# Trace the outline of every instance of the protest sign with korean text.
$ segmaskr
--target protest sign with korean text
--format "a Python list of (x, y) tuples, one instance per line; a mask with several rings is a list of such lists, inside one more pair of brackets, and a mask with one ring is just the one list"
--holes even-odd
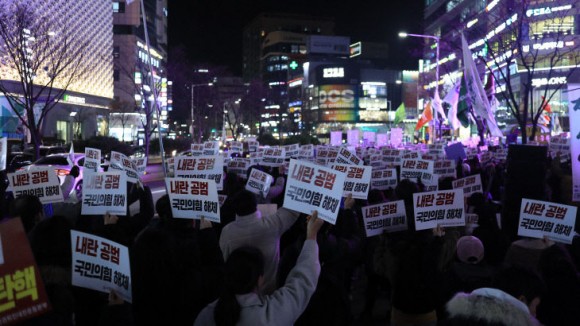
[(282, 146), (285, 152), (285, 158), (296, 158), (298, 157), (300, 148), (299, 149), (299, 144), (289, 144), (291, 145), (286, 145)]
[(451, 177), (456, 178), (456, 165), (455, 161), (451, 160), (438, 160), (434, 162), (434, 168), (433, 173), (439, 175), (439, 177)]
[(42, 204), (54, 203), (63, 201), (63, 195), (61, 191), (59, 179), (53, 167), (36, 167), (27, 171), (18, 171), (14, 173), (8, 173), (9, 188), (14, 194), (15, 198), (25, 195), (32, 195), (38, 197)]
[(383, 162), (384, 162), (391, 166), (391, 167), (395, 165), (401, 165), (402, 161), (402, 156), (403, 154), (401, 150), (388, 148), (385, 148), (381, 149), (382, 158)]
[(386, 169), (373, 170), (371, 176), (371, 189), (386, 190), (390, 188), (394, 189), (398, 182), (397, 177), (396, 168), (384, 168)]
[(266, 148), (264, 151), (262, 158), (261, 164), (267, 166), (277, 167), (284, 164), (285, 158), (285, 150), (281, 148)]
[(272, 176), (258, 169), (252, 168), (250, 172), (249, 178), (245, 186), (245, 189), (253, 193), (260, 195), (264, 198), (266, 198), (273, 180)]
[(96, 174), (85, 175), (83, 183), (82, 205), (81, 210), (83, 215), (100, 215), (108, 213), (119, 215), (126, 215), (127, 205), (127, 180), (124, 172), (116, 171)]
[(0, 249), (3, 260), (0, 266), (0, 325), (16, 324), (33, 317), (42, 315), (50, 310), (49, 302), (38, 267), (35, 262), (33, 254), (26, 234), (20, 218), (13, 218), (0, 223)]
[(224, 203), (228, 196), (226, 195), (218, 194), (218, 199), (220, 208), (222, 207)]
[(462, 189), (455, 189), (453, 190), (447, 190), (432, 192), (423, 192), (413, 194), (414, 212), (414, 218), (416, 230), (423, 230), (437, 227), (437, 225), (444, 226), (461, 226), (465, 225), (465, 215), (463, 193)]
[(309, 145), (301, 145), (298, 153), (298, 157), (301, 159), (309, 159), (314, 157), (314, 146), (311, 144), (307, 144)]
[(125, 155), (119, 152), (111, 151), (110, 169), (126, 172), (127, 180), (129, 182), (137, 183), (139, 180), (139, 174), (137, 173), (137, 169), (134, 161), (129, 158)]
[(241, 178), (246, 179), (249, 166), (250, 166), (250, 160), (248, 159), (236, 158), (233, 160), (227, 163), (227, 169), (228, 173), (234, 173), (237, 175)]
[(370, 237), (382, 234), (384, 231), (389, 232), (393, 232), (405, 230), (407, 229), (407, 221), (405, 207), (403, 199), (398, 201), (390, 202), (362, 207), (362, 213), (366, 236)]
[(218, 155), (219, 155), (219, 142), (217, 141), (205, 141), (203, 145), (203, 155), (207, 156)]
[(347, 148), (342, 147), (338, 152), (337, 156), (336, 157), (335, 163), (342, 164), (363, 165), (363, 160), (358, 157), (354, 154), (350, 152)]
[(574, 229), (576, 217), (577, 207), (555, 203), (523, 198), (520, 211), (520, 215), (518, 229), (518, 235), (535, 238), (543, 238), (544, 236), (551, 240), (567, 244), (571, 244), (574, 236)]
[(284, 200), (284, 207), (307, 214), (311, 214), (314, 210), (318, 211), (318, 217), (332, 224), (335, 224), (343, 192), (344, 181), (346, 176), (344, 173), (306, 161), (301, 161), (292, 159), (290, 162)]
[(216, 183), (217, 190), (223, 190), (223, 157), (219, 156), (204, 156), (206, 155), (197, 157), (179, 156), (175, 158), (174, 176), (184, 178), (195, 178), (199, 179), (214, 180)]
[(71, 230), (72, 262), (72, 285), (97, 291), (107, 293), (113, 290), (124, 300), (130, 303), (132, 302), (132, 286), (129, 256), (129, 252), (127, 247), (107, 239), (90, 234), (73, 230)]
[(350, 194), (352, 194), (352, 197), (356, 199), (367, 199), (370, 186), (371, 177), (372, 171), (372, 167), (368, 166), (344, 164), (333, 164), (332, 169), (342, 172), (346, 174), (343, 191), (343, 196), (346, 197)]
[(483, 191), (482, 185), (481, 178), (480, 174), (476, 174), (461, 179), (453, 180), (452, 183), (453, 189), (457, 189), (462, 188), (465, 198), (469, 198), (472, 194), (477, 192), (482, 193)]
[(415, 182), (419, 179), (425, 183), (430, 183), (433, 179), (433, 174), (434, 162), (416, 159), (403, 159), (401, 167), (400, 178), (401, 180), (408, 179)]
[(7, 146), (8, 146), (6, 137), (1, 137), (0, 140), (0, 171), (5, 170), (6, 170), (7, 162)]
[(250, 166), (260, 164), (262, 160), (263, 152), (254, 152), (250, 153)]
[(133, 159), (133, 160), (135, 164), (136, 170), (139, 176), (143, 176), (145, 174), (147, 165), (147, 157), (140, 157), (142, 158), (137, 158)]
[(259, 142), (257, 141), (248, 141), (247, 143), (248, 148), (248, 152), (252, 153), (257, 151), (259, 146)]
[(239, 141), (234, 141), (230, 142), (229, 150), (230, 154), (235, 153), (239, 153), (239, 154), (243, 153), (243, 143)]
[(195, 157), (204, 155), (204, 144), (196, 144), (192, 143), (191, 146), (191, 148), (189, 152), (191, 153), (191, 156), (195, 156)]
[(85, 158), (83, 168), (83, 174), (86, 174), (99, 172), (99, 168), (101, 163), (101, 151), (102, 150), (88, 147), (85, 147)]
[(176, 218), (198, 219), (202, 217), (213, 222), (220, 222), (220, 204), (215, 182), (213, 180), (203, 179), (177, 178), (166, 178), (165, 180), (173, 215)]

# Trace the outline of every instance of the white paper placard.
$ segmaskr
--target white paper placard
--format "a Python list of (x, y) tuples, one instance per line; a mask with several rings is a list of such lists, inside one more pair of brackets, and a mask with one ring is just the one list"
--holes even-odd
[(217, 190), (223, 190), (223, 157), (219, 156), (208, 156), (204, 155), (199, 157), (179, 156), (175, 158), (174, 176), (184, 178), (193, 178), (197, 179), (214, 180), (216, 183)]
[(368, 166), (344, 164), (336, 164), (336, 163), (332, 165), (332, 169), (342, 172), (346, 174), (343, 191), (343, 196), (346, 197), (350, 194), (352, 194), (352, 197), (356, 199), (367, 199), (369, 190), (372, 171), (372, 167)]
[(257, 151), (258, 147), (259, 147), (259, 142), (257, 141), (248, 141), (248, 152), (252, 153)]
[(461, 226), (465, 225), (465, 213), (463, 195), (462, 189), (455, 189), (453, 190), (447, 190), (432, 192), (423, 192), (413, 194), (414, 212), (414, 218), (416, 230), (423, 230), (437, 227), (437, 225), (444, 226)]
[(363, 165), (363, 160), (358, 157), (347, 149), (343, 147), (344, 148), (340, 148), (337, 154), (336, 158), (335, 163), (342, 164)]
[(185, 178), (175, 177), (177, 178), (165, 178), (166, 186), (170, 200), (173, 217), (177, 218), (196, 219), (203, 217), (208, 220), (214, 222), (220, 222), (220, 207), (218, 195), (214, 180)]
[(385, 190), (391, 188), (395, 188), (398, 184), (396, 170), (395, 168), (386, 168), (372, 171), (371, 178), (371, 189)]
[(139, 175), (136, 168), (135, 163), (125, 155), (119, 152), (113, 151), (111, 152), (110, 169), (126, 172), (127, 180), (129, 182), (137, 183), (139, 180)]
[(203, 155), (206, 156), (210, 156), (219, 155), (219, 150), (220, 150), (218, 141), (205, 141), (203, 145)]
[(138, 174), (140, 177), (144, 175), (146, 171), (147, 163), (147, 157), (142, 157), (140, 158), (136, 158), (133, 160), (135, 164), (136, 170)]
[(261, 164), (267, 166), (277, 167), (284, 164), (285, 158), (285, 150), (280, 148), (266, 148), (263, 154)]
[(83, 215), (100, 215), (108, 213), (119, 215), (126, 215), (127, 205), (127, 181), (125, 173), (121, 171), (110, 171), (101, 173), (86, 175), (83, 182), (82, 205), (81, 210)]
[(536, 238), (542, 238), (545, 236), (551, 240), (568, 244), (571, 244), (574, 236), (574, 229), (576, 217), (577, 207), (555, 203), (523, 198), (520, 211), (520, 215), (518, 229), (518, 235)]
[(438, 160), (434, 162), (434, 168), (433, 173), (439, 175), (439, 177), (446, 177), (450, 176), (451, 177), (456, 178), (456, 172), (455, 161), (451, 160)]
[(71, 230), (71, 244), (73, 249), (72, 258), (72, 285), (107, 293), (113, 290), (124, 300), (130, 303), (132, 302), (132, 288), (130, 264), (128, 248), (110, 240), (90, 234)]
[(250, 160), (248, 159), (244, 159), (236, 158), (233, 160), (227, 163), (227, 169), (228, 173), (234, 173), (243, 179), (246, 179), (249, 166), (250, 166)]
[(307, 214), (311, 214), (314, 210), (318, 211), (318, 217), (332, 224), (335, 224), (343, 192), (343, 187), (346, 174), (310, 162), (291, 159), (290, 163), (284, 199), (284, 207)]
[(362, 208), (363, 221), (365, 229), (366, 236), (370, 237), (382, 234), (384, 232), (393, 232), (405, 230), (407, 229), (407, 221), (405, 207), (403, 199), (398, 201), (384, 203), (363, 207)]
[(99, 172), (100, 170), (101, 158), (101, 151), (102, 150), (93, 148), (87, 147), (85, 149), (85, 158), (83, 168), (83, 175), (93, 173)]
[(190, 152), (192, 154), (190, 155), (195, 157), (204, 155), (204, 144), (195, 144), (193, 143), (192, 142)]
[(420, 178), (423, 183), (427, 184), (431, 184), (433, 179), (433, 172), (434, 162), (430, 161), (415, 159), (403, 159), (401, 167), (400, 178), (401, 180), (406, 179), (416, 182)]
[(335, 146), (340, 146), (342, 143), (342, 131), (331, 131), (330, 134), (330, 145)]
[(453, 180), (452, 182), (452, 186), (455, 190), (460, 188), (464, 190), (463, 191), (465, 198), (469, 198), (472, 194), (478, 192), (483, 193), (481, 178), (480, 174), (476, 174), (461, 179)]
[(253, 193), (260, 195), (264, 198), (266, 198), (273, 180), (272, 176), (264, 172), (254, 168), (252, 168), (250, 172), (250, 176), (245, 186), (245, 189)]
[(63, 201), (63, 195), (60, 187), (60, 183), (57, 175), (53, 167), (36, 167), (27, 171), (18, 171), (14, 173), (8, 173), (9, 186), (8, 190), (13, 192), (15, 198), (25, 195), (33, 195), (39, 198), (40, 202), (44, 204), (54, 203)]

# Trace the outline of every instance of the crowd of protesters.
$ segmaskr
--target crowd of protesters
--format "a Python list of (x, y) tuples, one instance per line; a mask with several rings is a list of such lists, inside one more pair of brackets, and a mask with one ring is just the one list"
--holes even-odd
[[(221, 223), (173, 218), (169, 199), (166, 194), (154, 203), (150, 187), (132, 183), (128, 185), (129, 204), (139, 201), (139, 214), (93, 216), (81, 215), (80, 203), (66, 203), (50, 217), (45, 217), (42, 203), (35, 196), (7, 197), (5, 218), (20, 218), (25, 228), (53, 310), (24, 324), (37, 325), (343, 325), (377, 323), (394, 326), (415, 325), (578, 325), (580, 321), (580, 244), (577, 239), (569, 246), (547, 240), (516, 237), (518, 213), (505, 198), (524, 197), (511, 187), (505, 163), (487, 163), (484, 167), (474, 158), (457, 164), (457, 178), (480, 173), (485, 192), (472, 195), (467, 202), (467, 210), (479, 215), (476, 228), (462, 227), (416, 231), (413, 221), (413, 194), (423, 190), (422, 183), (402, 179), (395, 188), (383, 191), (371, 189), (367, 201), (344, 198), (335, 226), (322, 222), (315, 211), (309, 216), (283, 208), (285, 176), (276, 168), (258, 167), (275, 176), (270, 195), (263, 199), (244, 189), (244, 179), (227, 173), (223, 193), (228, 196), (221, 208)], [(114, 292), (107, 294), (71, 286), (71, 230), (78, 230), (106, 238), (129, 247), (132, 279), (132, 303), (123, 302)], [(366, 238), (364, 230), (361, 207), (393, 200), (404, 200), (409, 230)], [(571, 205), (570, 169), (556, 160), (540, 163), (546, 175), (534, 176), (539, 188), (524, 195), (529, 198)], [(356, 315), (351, 307), (354, 288), (364, 285), (364, 310)], [(277, 204), (279, 210), (274, 215), (262, 216), (256, 205), (265, 201)], [(387, 319), (373, 320), (373, 312), (380, 303), (388, 314)], [(440, 179), (439, 190), (451, 189), (451, 178)], [(378, 300), (379, 293), (387, 293), (388, 301)]]

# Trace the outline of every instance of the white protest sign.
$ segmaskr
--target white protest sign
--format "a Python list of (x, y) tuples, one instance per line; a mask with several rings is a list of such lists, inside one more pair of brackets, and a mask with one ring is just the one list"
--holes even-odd
[(417, 231), (427, 229), (434, 228), (438, 225), (443, 226), (461, 226), (465, 225), (465, 216), (463, 194), (462, 188), (461, 189), (447, 190), (442, 191), (417, 193), (413, 194), (414, 211), (414, 215), (415, 226)]
[(285, 150), (280, 148), (266, 148), (264, 151), (261, 164), (267, 166), (277, 167), (284, 164), (285, 158)]
[(433, 179), (433, 174), (434, 162), (430, 161), (415, 159), (404, 159), (401, 166), (400, 179), (408, 179), (415, 182), (420, 178), (423, 183), (427, 184), (431, 184)]
[(72, 260), (73, 271), (72, 272), (72, 285), (94, 290), (108, 294), (113, 289), (122, 299), (130, 303), (132, 302), (132, 287), (130, 265), (128, 248), (110, 240), (90, 234), (71, 230)]
[(230, 147), (229, 149), (230, 153), (243, 153), (243, 143), (239, 141), (234, 141), (230, 142)]
[(335, 146), (340, 146), (342, 143), (342, 131), (331, 131), (330, 134), (330, 145)]
[(0, 171), (5, 170), (6, 170), (7, 162), (7, 146), (8, 146), (6, 137), (2, 137), (1, 139), (0, 137)]
[(388, 133), (378, 133), (376, 136), (376, 146), (383, 146), (387, 145), (388, 141)]
[(572, 162), (575, 162), (572, 164), (572, 201), (576, 202), (580, 202), (580, 163), (578, 159), (580, 155), (580, 83), (568, 83), (568, 109), (570, 125), (570, 145)]
[(370, 237), (382, 234), (384, 231), (389, 232), (393, 232), (405, 230), (407, 229), (407, 223), (405, 207), (403, 199), (398, 201), (384, 203), (363, 207), (362, 208), (362, 213), (366, 236)]
[(257, 151), (259, 146), (259, 142), (257, 141), (248, 141), (248, 152), (252, 153)]
[(378, 168), (382, 167), (384, 165), (382, 160), (382, 156), (379, 154), (372, 154), (374, 155), (369, 155), (369, 164), (371, 167)]
[(111, 151), (110, 169), (121, 171), (125, 171), (127, 177), (127, 181), (130, 182), (137, 183), (139, 180), (139, 176), (134, 162), (125, 155), (119, 152)]
[(518, 235), (542, 239), (544, 236), (554, 241), (571, 244), (574, 236), (574, 229), (576, 217), (577, 207), (555, 203), (523, 198), (520, 211), (520, 215), (518, 229)]
[(302, 145), (299, 150), (298, 157), (301, 159), (309, 159), (314, 157), (314, 146), (311, 144), (307, 145)]
[(317, 150), (316, 155), (316, 162), (323, 165), (326, 165), (330, 163), (334, 163), (336, 159), (338, 152), (338, 148), (323, 147), (319, 147)]
[(54, 203), (63, 201), (63, 195), (61, 191), (59, 179), (58, 179), (57, 175), (52, 167), (37, 167), (28, 171), (18, 171), (14, 173), (8, 173), (8, 179), (10, 184), (8, 189), (13, 192), (15, 198), (25, 195), (32, 195), (38, 197), (41, 203), (44, 204)]
[(391, 128), (390, 135), (390, 142), (391, 146), (397, 147), (401, 145), (403, 140), (403, 129), (401, 128)]
[(101, 151), (102, 150), (93, 148), (87, 147), (85, 149), (85, 158), (83, 168), (83, 175), (93, 173), (99, 172), (99, 168), (101, 163)]
[(344, 191), (343, 196), (346, 197), (350, 194), (352, 194), (352, 197), (356, 199), (367, 199), (370, 183), (372, 171), (372, 166), (360, 166), (345, 164), (333, 164), (332, 169), (342, 172), (346, 174), (343, 191)]
[(343, 147), (338, 152), (336, 158), (335, 163), (342, 164), (363, 165), (363, 160), (358, 157), (347, 149)]
[(126, 175), (122, 171), (114, 172), (108, 172), (86, 175), (83, 182), (82, 205), (81, 210), (82, 214), (91, 215), (100, 215), (108, 213), (119, 215), (125, 215), (127, 208), (127, 192)]
[(465, 198), (469, 198), (472, 194), (477, 192), (482, 193), (483, 191), (482, 185), (481, 178), (480, 174), (476, 174), (461, 179), (453, 180), (452, 185), (453, 189), (457, 189), (462, 188)]
[(227, 169), (228, 173), (233, 173), (237, 174), (240, 178), (246, 179), (249, 166), (250, 166), (250, 160), (248, 159), (235, 158), (234, 160), (230, 161), (227, 165)]
[(135, 167), (136, 165), (136, 170), (139, 175), (139, 176), (143, 176), (145, 174), (147, 165), (147, 157), (141, 157), (143, 158), (138, 158), (134, 159)]
[(252, 168), (250, 172), (250, 176), (245, 186), (245, 189), (253, 193), (260, 195), (264, 198), (266, 198), (273, 180), (272, 176), (264, 172), (254, 168)]
[(455, 162), (452, 160), (437, 160), (434, 164), (434, 174), (438, 174), (440, 178), (441, 177), (446, 177), (450, 176), (451, 177), (456, 178), (456, 171)]
[(382, 150), (381, 148), (382, 157), (382, 161), (392, 166), (397, 165), (401, 165), (403, 152), (401, 150), (388, 148), (383, 148)]
[(203, 156), (198, 156), (200, 157), (179, 156), (175, 158), (174, 176), (184, 178), (192, 178), (210, 180), (214, 180), (216, 183), (217, 190), (223, 190), (223, 157), (219, 156)]
[(251, 152), (250, 155), (250, 165), (257, 165), (257, 164), (261, 163), (263, 154), (263, 152)]
[(192, 142), (191, 146), (190, 153), (195, 157), (204, 155), (204, 144), (193, 144)]
[(372, 171), (371, 178), (371, 189), (385, 190), (391, 188), (395, 188), (397, 184), (397, 174), (395, 168), (388, 168)]
[(314, 210), (318, 211), (318, 217), (334, 225), (338, 214), (346, 174), (306, 161), (299, 161), (294, 159), (290, 161), (287, 183), (284, 198), (284, 207), (307, 214), (311, 214)]
[(174, 157), (169, 157), (165, 162), (167, 174), (168, 173), (172, 175), (174, 174), (175, 159)]
[(177, 177), (175, 178), (165, 178), (166, 188), (168, 192), (172, 213), (174, 218), (198, 219), (203, 217), (207, 220), (220, 223), (220, 207), (218, 195), (215, 182), (213, 180), (184, 178)]
[(219, 155), (219, 142), (215, 141), (208, 141), (203, 144), (203, 155), (208, 156)]
[(299, 150), (300, 150), (299, 144), (289, 144), (291, 145), (286, 145), (282, 146), (285, 152), (285, 158), (297, 158), (299, 154)]

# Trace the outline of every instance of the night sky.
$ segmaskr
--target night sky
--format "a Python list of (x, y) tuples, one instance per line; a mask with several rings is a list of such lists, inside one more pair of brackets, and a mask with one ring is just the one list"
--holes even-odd
[(169, 0), (169, 48), (181, 45), (185, 47), (188, 56), (193, 64), (205, 63), (228, 66), (233, 73), (241, 76), (242, 54), (242, 28), (260, 12), (294, 13), (330, 17), (335, 19), (335, 35), (350, 36), (353, 43), (359, 41), (387, 42), (390, 48), (389, 61), (393, 68), (404, 69), (417, 69), (417, 60), (421, 54), (416, 49), (420, 47), (419, 38), (398, 39), (398, 32), (403, 30), (410, 33), (422, 33), (423, 29), (422, 23), (424, 0), (365, 0), (353, 1), (295, 0), (289, 1), (267, 0)]

